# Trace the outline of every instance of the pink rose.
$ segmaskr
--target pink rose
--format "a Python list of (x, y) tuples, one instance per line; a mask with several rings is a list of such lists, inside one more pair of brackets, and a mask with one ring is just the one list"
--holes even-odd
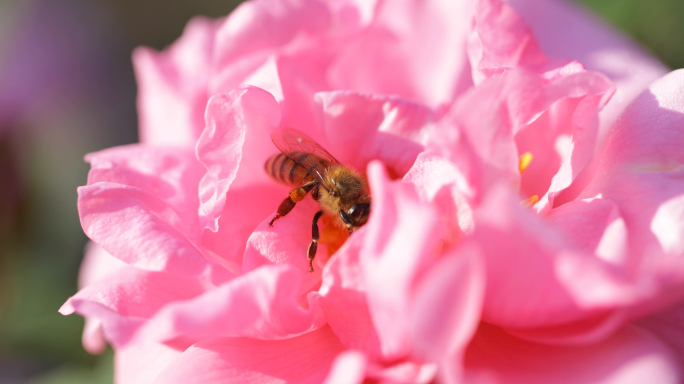
[[(81, 289), (59, 311), (85, 315), (84, 346), (93, 353), (113, 345), (117, 383), (322, 383), (398, 382), (403, 383), (572, 383), (679, 382), (679, 359), (684, 359), (678, 303), (684, 299), (684, 116), (684, 71), (664, 75), (661, 65), (569, 4), (538, 0), (423, 1), (260, 1), (246, 2), (223, 21), (194, 19), (178, 42), (161, 54), (142, 48), (133, 54), (140, 86), (139, 106), (142, 143), (105, 150), (85, 157), (92, 167), (87, 186), (80, 187), (78, 205), (84, 231), (93, 240), (84, 262)], [(278, 152), (269, 137), (288, 125), (305, 132), (345, 164), (366, 173), (372, 196), (371, 219), (348, 238), (325, 219), (313, 273), (309, 273), (306, 253), (317, 203), (307, 197), (271, 228), (268, 223), (290, 188), (274, 182), (262, 169), (267, 159)]]

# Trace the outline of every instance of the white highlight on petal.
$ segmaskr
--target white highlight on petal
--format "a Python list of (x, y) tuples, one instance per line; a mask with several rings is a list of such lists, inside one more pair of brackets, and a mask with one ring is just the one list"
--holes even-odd
[(627, 238), (627, 228), (624, 219), (620, 218), (613, 221), (607, 226), (599, 243), (596, 249), (596, 255), (600, 258), (612, 264), (619, 265), (623, 265), (628, 255)]
[(680, 254), (684, 253), (684, 195), (680, 195), (667, 201), (660, 206), (655, 214), (651, 223), (651, 230), (658, 240), (666, 253), (671, 254)]

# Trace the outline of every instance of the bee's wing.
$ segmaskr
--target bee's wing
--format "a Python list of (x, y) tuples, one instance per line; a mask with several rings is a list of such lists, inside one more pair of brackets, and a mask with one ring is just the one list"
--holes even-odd
[[(271, 134), (271, 139), (277, 148), (296, 163), (302, 166), (318, 181), (323, 184), (325, 183), (324, 176), (326, 165), (317, 159), (323, 159), (328, 165), (339, 164), (339, 161), (332, 156), (329, 152), (307, 135), (297, 129), (291, 128), (283, 128), (280, 132)], [(310, 154), (315, 156), (300, 156), (303, 154)]]

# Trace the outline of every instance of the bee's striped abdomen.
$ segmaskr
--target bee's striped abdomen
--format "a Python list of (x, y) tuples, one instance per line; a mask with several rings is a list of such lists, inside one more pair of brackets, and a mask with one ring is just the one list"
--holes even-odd
[(312, 164), (312, 168), (317, 168), (324, 169), (330, 166), (328, 162), (315, 155), (303, 152), (297, 152), (290, 154), (298, 160), (296, 162), (283, 153), (276, 154), (270, 157), (265, 164), (265, 169), (266, 173), (276, 180), (287, 185), (296, 186), (300, 186), (306, 184), (314, 179), (307, 168), (302, 164)]

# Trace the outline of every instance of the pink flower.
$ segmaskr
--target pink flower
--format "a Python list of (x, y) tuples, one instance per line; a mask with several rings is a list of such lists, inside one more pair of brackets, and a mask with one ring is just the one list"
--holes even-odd
[[(83, 266), (82, 288), (59, 311), (87, 316), (83, 346), (95, 353), (109, 342), (115, 349), (117, 383), (257, 382), (262, 383), (360, 383), (366, 381), (414, 383), (572, 383), (679, 382), (683, 345), (678, 323), (684, 282), (683, 102), (684, 72), (665, 74), (659, 64), (570, 5), (548, 1), (410, 1), (378, 2), (264, 1), (246, 2), (224, 21), (192, 20), (180, 41), (162, 54), (141, 48), (133, 55), (140, 85), (141, 144), (109, 149), (85, 157), (92, 167), (87, 186), (80, 187), (78, 206), (84, 230), (93, 241)], [(349, 166), (367, 173), (373, 204), (369, 222), (349, 237), (326, 222), (312, 274), (305, 256), (317, 203), (306, 198), (272, 227), (267, 226), (289, 188), (273, 181), (262, 169), (267, 159), (277, 152), (269, 136), (287, 126), (297, 127)]]

